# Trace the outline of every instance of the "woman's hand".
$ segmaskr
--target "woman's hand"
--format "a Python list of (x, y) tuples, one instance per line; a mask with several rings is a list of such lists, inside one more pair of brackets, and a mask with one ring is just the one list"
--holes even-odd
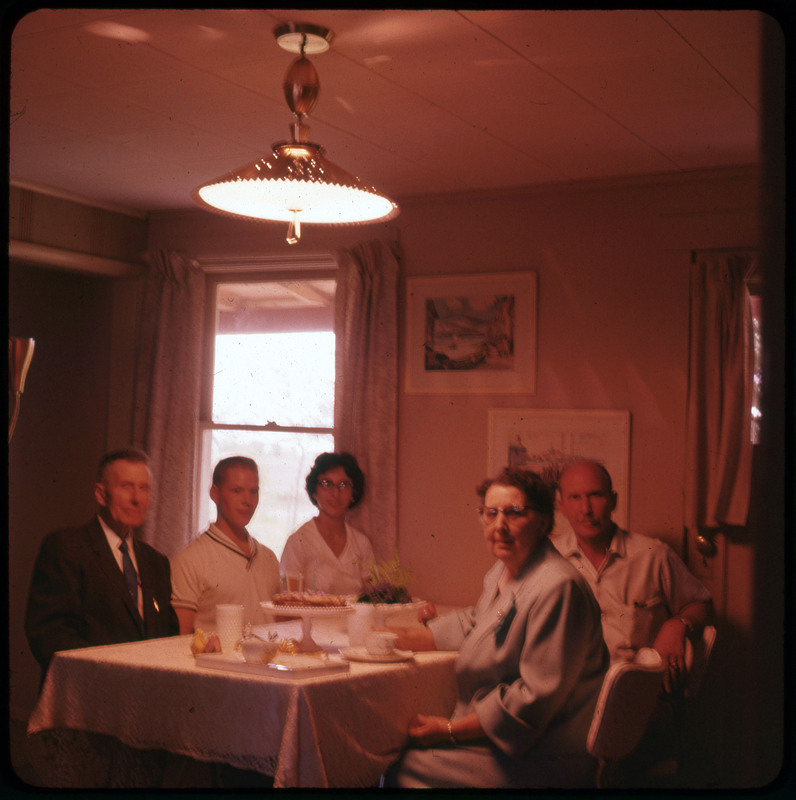
[(408, 729), (408, 734), (412, 743), (423, 747), (428, 747), (445, 741), (449, 741), (448, 726), (448, 719), (436, 716), (428, 716), (417, 714), (410, 722)]
[(437, 617), (438, 615), (436, 608), (433, 602), (426, 602), (418, 611), (418, 621), (425, 626), (431, 620)]
[(431, 631), (419, 626), (411, 627), (385, 627), (381, 628), (377, 627), (373, 630), (385, 630), (398, 634), (398, 639), (396, 645), (397, 650), (430, 651), (436, 650), (436, 645)]
[(475, 711), (463, 717), (459, 717), (454, 721), (444, 717), (434, 716), (416, 715), (409, 724), (408, 733), (411, 742), (417, 746), (428, 747), (445, 742), (456, 745), (478, 739), (483, 739), (485, 735)]

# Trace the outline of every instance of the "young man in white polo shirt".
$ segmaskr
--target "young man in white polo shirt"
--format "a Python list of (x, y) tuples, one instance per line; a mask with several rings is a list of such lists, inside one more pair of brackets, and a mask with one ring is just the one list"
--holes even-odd
[(217, 519), (207, 530), (171, 559), (172, 583), (172, 604), (179, 619), (181, 634), (191, 633), (198, 628), (213, 632), (216, 627), (215, 614), (217, 604), (240, 604), (244, 606), (244, 623), (258, 624), (266, 621), (259, 603), (268, 600), (280, 590), (279, 562), (274, 552), (251, 537), (246, 528), (256, 510), (259, 499), (259, 478), (257, 465), (252, 459), (240, 456), (222, 459), (215, 467), (210, 495), (217, 508)]

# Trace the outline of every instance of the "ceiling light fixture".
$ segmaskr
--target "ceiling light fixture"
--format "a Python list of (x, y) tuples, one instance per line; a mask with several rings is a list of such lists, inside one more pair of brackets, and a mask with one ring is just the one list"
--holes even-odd
[(286, 101), (297, 120), (291, 125), (291, 141), (274, 143), (271, 157), (258, 160), (194, 190), (192, 197), (197, 204), (210, 210), (241, 218), (288, 222), (287, 242), (294, 245), (301, 237), (301, 224), (353, 224), (388, 220), (398, 213), (398, 206), (386, 196), (325, 158), (323, 146), (308, 141), (309, 129), (304, 120), (316, 105), (320, 88), (317, 72), (306, 56), (327, 51), (335, 34), (328, 29), (304, 23), (287, 23), (274, 28), (274, 35), (279, 45), (287, 51), (299, 54), (288, 70), (283, 85)]

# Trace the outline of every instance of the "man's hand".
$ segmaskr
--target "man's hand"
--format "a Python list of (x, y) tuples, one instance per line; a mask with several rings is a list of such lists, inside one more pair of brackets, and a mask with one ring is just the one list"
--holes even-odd
[(686, 670), (685, 659), (685, 645), (687, 633), (687, 626), (680, 618), (672, 617), (663, 624), (655, 640), (653, 647), (659, 653), (666, 668), (663, 678), (664, 688), (667, 693), (672, 693), (681, 688), (684, 682)]

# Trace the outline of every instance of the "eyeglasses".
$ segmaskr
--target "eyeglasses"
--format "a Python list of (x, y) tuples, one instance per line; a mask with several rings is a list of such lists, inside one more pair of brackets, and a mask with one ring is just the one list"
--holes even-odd
[(327, 490), (335, 488), (342, 492), (353, 488), (353, 483), (347, 480), (343, 480), (338, 483), (335, 483), (327, 479), (322, 479), (318, 481), (318, 485)]
[(491, 522), (497, 519), (498, 514), (502, 513), (509, 522), (515, 522), (527, 517), (528, 511), (532, 510), (530, 506), (509, 506), (502, 508), (486, 507), (482, 507), (477, 510), (479, 514), (485, 522)]

